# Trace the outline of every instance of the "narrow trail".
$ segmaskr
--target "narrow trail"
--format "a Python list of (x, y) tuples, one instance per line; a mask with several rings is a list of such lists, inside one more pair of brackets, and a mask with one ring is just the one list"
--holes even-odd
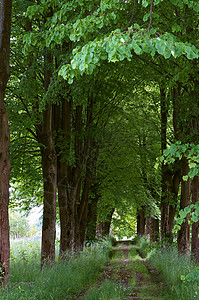
[[(148, 267), (145, 261), (139, 254), (136, 249), (135, 244), (131, 241), (122, 241), (116, 243), (112, 250), (109, 263), (104, 267), (104, 271), (95, 286), (100, 288), (101, 285), (107, 280), (113, 282), (118, 286), (120, 286), (124, 294), (116, 299), (143, 299), (151, 300), (160, 299), (160, 300), (164, 299), (162, 292), (162, 284), (157, 276), (152, 269), (148, 268)], [(92, 287), (83, 292), (76, 300), (87, 300), (87, 294)], [(114, 300), (114, 298), (98, 298), (101, 299)], [(97, 297), (92, 299), (98, 299)]]

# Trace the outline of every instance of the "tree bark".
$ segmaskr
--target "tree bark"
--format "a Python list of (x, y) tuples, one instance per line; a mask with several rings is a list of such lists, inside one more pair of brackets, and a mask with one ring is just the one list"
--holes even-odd
[[(192, 224), (192, 232), (191, 249), (191, 255), (192, 259), (194, 259), (197, 263), (198, 266), (199, 264), (199, 236), (198, 238), (199, 230), (199, 221), (198, 221)], [(198, 201), (199, 197), (199, 177), (197, 176), (195, 176), (191, 183), (192, 202), (192, 204), (194, 204)]]
[(9, 262), (10, 254), (9, 231), (8, 204), (9, 204), (9, 192), (10, 166), (10, 158), (9, 154), (10, 150), (10, 137), (8, 121), (8, 117), (7, 113), (5, 109), (4, 102), (5, 92), (10, 73), (9, 72), (10, 43), (11, 22), (12, 4), (12, 0), (1, 0), (0, 21), (0, 281), (3, 286), (8, 282), (9, 278)]
[(145, 229), (145, 233), (146, 237), (148, 235), (150, 235), (151, 223), (151, 218), (149, 215), (147, 218), (146, 216)]
[[(161, 235), (162, 239), (166, 238), (166, 242), (173, 243), (173, 235), (172, 231), (174, 226), (174, 220), (177, 204), (177, 200), (180, 182), (180, 170), (179, 163), (175, 162), (172, 166), (162, 164), (162, 183), (161, 206)], [(166, 95), (164, 90), (160, 89), (161, 99), (161, 148), (162, 154), (166, 148), (167, 142), (166, 136), (167, 128), (167, 117), (168, 111), (166, 103)], [(175, 138), (179, 138), (179, 132), (177, 124), (178, 120), (178, 105), (177, 101), (180, 91), (174, 88), (173, 93), (173, 124), (174, 128)]]
[(166, 171), (162, 173), (164, 174), (162, 178), (164, 181), (162, 185), (162, 195), (161, 216), (161, 234), (162, 238), (166, 238), (168, 243), (172, 243), (173, 241), (173, 235), (172, 231), (174, 226), (174, 220), (176, 211), (178, 195), (179, 188), (181, 175), (179, 171), (177, 169), (173, 174), (166, 169)]
[(72, 213), (71, 193), (70, 188), (71, 168), (68, 163), (66, 159), (67, 154), (70, 150), (71, 134), (71, 109), (72, 101), (66, 99), (62, 99), (58, 105), (54, 105), (54, 129), (56, 133), (55, 141), (56, 145), (58, 173), (57, 179), (58, 195), (59, 212), (60, 222), (60, 245), (59, 256), (61, 257), (63, 253), (67, 250), (72, 250), (72, 219), (73, 211)]
[(145, 212), (145, 208), (143, 205), (137, 212), (137, 234), (140, 235), (144, 235), (145, 233), (145, 225), (146, 221)]
[(86, 239), (89, 240), (95, 240), (96, 236), (97, 218), (97, 203), (99, 199), (100, 198), (95, 197), (93, 200), (92, 198), (88, 204), (88, 211), (87, 224)]
[[(52, 104), (50, 101), (46, 106), (45, 110), (43, 114), (43, 123), (41, 127), (42, 131), (38, 133), (38, 139), (42, 145), (41, 147), (42, 163), (43, 181), (44, 179), (44, 198), (43, 213), (42, 236), (41, 263), (41, 268), (45, 262), (49, 262), (54, 263), (55, 259), (55, 249), (56, 227), (56, 199), (57, 177), (57, 159), (55, 147), (53, 139), (53, 119)], [(46, 52), (44, 60), (44, 85), (46, 92), (49, 86), (52, 73), (49, 66), (52, 61), (52, 55)]]
[(57, 176), (57, 161), (55, 148), (52, 135), (52, 130), (51, 126), (52, 118), (52, 103), (48, 103), (44, 115), (44, 120), (42, 137), (42, 141), (45, 146), (41, 148), (42, 160), (42, 166), (44, 185), (44, 199), (43, 214), (42, 237), (41, 267), (45, 262), (45, 261), (54, 263), (55, 259), (55, 249), (56, 227), (56, 198)]
[(82, 193), (81, 200), (78, 211), (80, 226), (80, 243), (82, 249), (83, 247), (85, 239), (85, 238), (87, 223), (88, 208), (89, 194), (90, 185), (92, 180), (92, 174), (90, 168), (90, 166), (88, 166), (86, 172), (83, 189)]
[[(162, 188), (161, 195), (161, 238), (164, 239), (166, 234), (166, 224), (168, 209), (167, 211), (169, 198), (168, 195), (168, 185), (170, 182), (171, 175), (169, 171), (167, 166), (162, 163), (162, 169), (161, 190)], [(168, 110), (166, 104), (166, 94), (164, 89), (160, 87), (160, 93), (161, 113), (161, 149), (162, 155), (167, 145), (166, 135), (167, 137), (167, 118)]]
[(159, 238), (159, 220), (155, 218), (151, 217), (150, 220), (150, 241), (153, 242), (157, 242)]
[[(178, 245), (178, 252), (182, 254), (184, 254), (189, 253), (190, 249), (190, 226), (188, 223), (189, 216), (187, 216), (185, 221), (181, 226), (181, 228), (178, 233), (177, 243)], [(180, 209), (183, 209), (190, 204), (190, 179), (186, 180), (188, 181), (183, 181), (182, 179), (181, 188), (181, 192)], [(183, 157), (181, 161), (181, 168), (182, 176), (184, 176), (188, 174), (189, 170), (188, 164), (186, 158)]]

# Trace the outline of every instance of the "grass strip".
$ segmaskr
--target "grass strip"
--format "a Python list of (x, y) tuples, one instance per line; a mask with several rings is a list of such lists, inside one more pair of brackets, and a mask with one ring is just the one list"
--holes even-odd
[(81, 290), (95, 282), (100, 274), (108, 258), (111, 247), (111, 242), (107, 240), (85, 249), (86, 250), (77, 255), (67, 255), (65, 260), (56, 262), (53, 267), (45, 266), (41, 272), (40, 267), (39, 254), (37, 257), (30, 255), (27, 249), (25, 260), (19, 255), (15, 257), (13, 261), (11, 261), (11, 283), (4, 289), (0, 288), (0, 299), (11, 300), (19, 299), (24, 300), (30, 299), (31, 300), (68, 299), (66, 300), (74, 299), (79, 294)]

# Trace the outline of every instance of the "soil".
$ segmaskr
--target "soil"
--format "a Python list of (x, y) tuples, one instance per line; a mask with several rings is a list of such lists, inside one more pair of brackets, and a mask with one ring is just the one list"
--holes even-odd
[[(162, 283), (159, 274), (153, 269), (148, 265), (144, 258), (141, 257), (140, 253), (138, 253), (132, 241), (120, 241), (115, 244), (110, 256), (110, 261), (104, 268), (104, 272), (98, 280), (95, 286), (100, 286), (104, 280), (109, 280), (113, 281), (117, 284), (121, 285), (125, 293), (125, 297), (122, 299), (138, 299), (143, 300), (164, 299), (162, 292)], [(76, 300), (83, 300), (89, 288), (93, 288), (91, 286), (85, 290), (78, 296)]]

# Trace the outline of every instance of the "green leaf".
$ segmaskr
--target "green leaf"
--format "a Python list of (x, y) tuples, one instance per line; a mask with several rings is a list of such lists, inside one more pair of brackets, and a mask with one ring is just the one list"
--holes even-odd
[(191, 208), (192, 207), (188, 206), (184, 208), (184, 213), (187, 214), (191, 212)]
[(177, 24), (175, 24), (172, 28), (172, 32), (178, 32), (182, 30), (181, 26)]
[(181, 226), (179, 225), (175, 225), (173, 229), (173, 232), (178, 232), (181, 228)]
[(192, 216), (192, 220), (194, 223), (198, 221), (199, 219), (199, 217), (194, 214)]
[(199, 217), (199, 207), (196, 208), (194, 214), (195, 212), (195, 215)]
[(167, 50), (166, 50), (163, 55), (164, 55), (165, 59), (169, 59), (171, 56), (171, 51)]
[(170, 154), (170, 150), (171, 149), (167, 148), (163, 151), (164, 155), (165, 156), (171, 155)]
[(188, 175), (192, 180), (197, 174), (198, 176), (198, 168), (194, 168), (189, 171)]
[(95, 65), (93, 64), (89, 64), (88, 67), (88, 74), (92, 74), (94, 69), (95, 69)]
[(146, 13), (143, 18), (143, 20), (145, 23), (148, 19), (150, 15), (150, 13)]
[(187, 214), (184, 210), (180, 210), (179, 212), (180, 218), (185, 219), (187, 215)]
[(173, 143), (170, 147), (170, 154), (174, 156), (175, 156), (177, 148), (178, 147), (174, 144)]
[(142, 0), (142, 6), (146, 8), (148, 5), (149, 4), (147, 0)]
[(183, 175), (183, 180), (186, 181), (187, 181), (189, 177), (188, 176), (188, 175), (184, 176)]
[(191, 162), (193, 163), (189, 163), (189, 167), (191, 168), (195, 168), (197, 165), (198, 164)]

